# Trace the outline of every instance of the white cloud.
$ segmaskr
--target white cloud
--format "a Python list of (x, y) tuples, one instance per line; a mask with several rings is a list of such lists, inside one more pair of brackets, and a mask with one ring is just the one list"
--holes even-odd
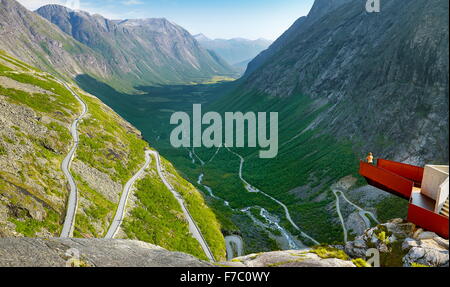
[(105, 7), (99, 9), (90, 3), (90, 1), (70, 0), (16, 0), (19, 2), (29, 10), (34, 11), (43, 6), (50, 4), (56, 4), (68, 7), (74, 10), (82, 10), (88, 12), (92, 14), (99, 14), (109, 19), (122, 19), (121, 15), (113, 12), (112, 13), (114, 6), (110, 6), (115, 2), (111, 0), (103, 0), (109, 4)]
[(79, 9), (80, 7), (80, 0), (18, 0), (21, 4), (30, 10), (35, 10), (43, 6), (50, 4), (55, 4), (62, 5), (68, 7), (72, 9)]

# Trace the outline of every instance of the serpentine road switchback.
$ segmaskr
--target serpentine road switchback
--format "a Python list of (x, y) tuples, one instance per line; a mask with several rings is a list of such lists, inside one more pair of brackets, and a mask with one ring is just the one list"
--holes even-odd
[[(105, 238), (113, 238), (116, 234), (123, 220), (127, 201), (132, 187), (137, 180), (145, 171), (151, 161), (150, 155), (154, 156), (156, 160), (158, 174), (164, 184), (175, 197), (179, 203), (189, 224), (189, 229), (193, 236), (198, 241), (206, 255), (210, 261), (216, 261), (209, 247), (200, 230), (193, 219), (188, 210), (181, 195), (174, 189), (166, 179), (162, 171), (160, 158), (158, 152), (149, 150), (145, 152), (146, 158), (144, 166), (130, 179), (124, 187), (116, 214)], [(76, 212), (78, 204), (78, 189), (75, 180), (69, 170), (79, 144), (79, 134), (77, 130), (79, 123), (88, 112), (88, 108), (85, 102), (64, 82), (55, 77), (55, 80), (62, 85), (75, 97), (82, 107), (82, 113), (75, 119), (71, 125), (70, 130), (73, 139), (73, 143), (72, 147), (67, 155), (64, 159), (61, 165), (62, 170), (69, 183), (70, 191), (67, 206), (66, 215), (60, 237), (65, 238), (72, 237), (74, 228)]]
[(69, 199), (68, 199), (66, 215), (62, 231), (60, 237), (65, 238), (71, 237), (73, 233), (75, 218), (78, 202), (78, 191), (77, 186), (73, 177), (70, 171), (70, 167), (79, 143), (79, 135), (77, 130), (78, 124), (82, 118), (86, 115), (88, 110), (87, 106), (81, 98), (65, 83), (57, 79), (55, 80), (63, 85), (67, 90), (71, 92), (74, 97), (79, 101), (82, 106), (82, 112), (80, 116), (74, 120), (70, 128), (70, 130), (73, 140), (73, 145), (71, 149), (66, 157), (63, 161), (61, 167), (64, 174), (68, 181), (70, 188)]
[(348, 242), (348, 231), (345, 224), (345, 221), (341, 212), (340, 205), (340, 201), (339, 197), (341, 196), (345, 201), (356, 209), (357, 209), (359, 214), (361, 218), (364, 222), (366, 226), (366, 230), (367, 229), (371, 227), (371, 225), (370, 221), (367, 216), (369, 216), (378, 224), (380, 224), (375, 214), (369, 211), (365, 210), (359, 206), (350, 201), (346, 196), (343, 189), (339, 187), (333, 186), (332, 190), (336, 198), (336, 210), (338, 214), (343, 229), (344, 237), (344, 242)]
[(240, 158), (239, 177), (244, 184), (244, 185), (248, 192), (255, 193), (259, 193), (267, 197), (278, 204), (279, 205), (284, 209), (286, 218), (293, 227), (298, 231), (299, 231), (302, 236), (308, 239), (312, 242), (317, 245), (321, 244), (320, 243), (310, 236), (301, 230), (291, 218), (289, 210), (285, 204), (273, 197), (253, 186), (246, 181), (243, 177), (243, 166), (245, 162), (245, 159), (239, 154), (231, 150), (230, 148), (226, 147), (227, 150), (231, 153)]
[(145, 171), (149, 166), (151, 162), (151, 156), (152, 152), (148, 150), (145, 153), (145, 163), (143, 167), (125, 184), (115, 216), (109, 229), (105, 237), (107, 239), (111, 239), (115, 237), (123, 220), (127, 203), (131, 189), (136, 181), (143, 175)]
[(201, 232), (188, 210), (181, 195), (176, 191), (168, 181), (164, 175), (161, 166), (161, 162), (159, 154), (155, 151), (150, 151), (150, 153), (154, 155), (157, 165), (157, 171), (159, 176), (164, 184), (174, 196), (177, 200), (181, 207), (186, 219), (188, 220), (189, 225), (189, 229), (194, 238), (199, 242), (205, 254), (210, 261), (214, 262), (215, 259), (208, 245)]

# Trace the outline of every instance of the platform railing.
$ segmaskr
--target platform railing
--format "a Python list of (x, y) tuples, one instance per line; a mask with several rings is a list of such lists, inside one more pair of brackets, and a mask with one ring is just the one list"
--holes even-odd
[(377, 167), (387, 170), (402, 177), (413, 181), (416, 186), (420, 187), (423, 179), (424, 172), (424, 168), (416, 166), (398, 162), (391, 161), (383, 159), (377, 159)]
[(360, 174), (367, 179), (368, 183), (372, 185), (386, 191), (402, 197), (409, 200), (414, 187), (414, 182), (411, 180), (393, 172), (389, 170), (361, 161), (360, 164)]

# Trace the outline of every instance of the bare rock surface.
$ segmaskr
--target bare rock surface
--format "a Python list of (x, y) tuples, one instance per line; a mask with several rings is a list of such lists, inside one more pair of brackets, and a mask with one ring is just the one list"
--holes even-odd
[(241, 267), (356, 267), (350, 260), (343, 260), (336, 258), (322, 258), (308, 249), (303, 250), (277, 251), (257, 254), (253, 254), (233, 259), (232, 261), (223, 263), (224, 266)]
[[(262, 96), (281, 97), (289, 104), (301, 95), (308, 95), (319, 103), (327, 104), (330, 108), (318, 116), (310, 127), (323, 127), (323, 131), (354, 143), (362, 154), (369, 150), (384, 157), (416, 164), (423, 164), (431, 161), (448, 162), (448, 50), (448, 12), (449, 2), (445, 0), (428, 1), (410, 0), (406, 6), (403, 0), (385, 1), (379, 18), (368, 14), (363, 1), (351, 0), (316, 0), (308, 16), (299, 19), (267, 49), (250, 62), (242, 80), (241, 90), (253, 96), (258, 93)], [(399, 51), (406, 57), (399, 58)]]
[(72, 167), (75, 173), (79, 174), (88, 184), (91, 188), (97, 191), (110, 201), (116, 203), (119, 201), (120, 194), (122, 190), (122, 185), (112, 180), (110, 176), (94, 168), (79, 160), (74, 160)]
[(367, 230), (353, 241), (349, 242), (344, 246), (321, 246), (310, 249), (277, 251), (252, 254), (236, 258), (230, 261), (213, 264), (206, 262), (184, 253), (168, 251), (158, 246), (134, 240), (108, 239), (6, 238), (0, 238), (0, 267), (8, 266), (25, 267), (35, 266), (44, 267), (61, 267), (69, 265), (89, 267), (210, 267), (215, 266), (238, 267), (346, 267), (367, 266), (367, 251), (377, 249), (380, 254), (381, 267), (393, 266), (414, 267), (428, 266), (433, 267), (449, 267), (449, 241), (440, 237), (434, 233), (418, 229), (412, 224), (397, 218), (389, 222)]
[(407, 267), (418, 266), (445, 267), (449, 267), (449, 241), (432, 232), (425, 231), (408, 222), (405, 222), (401, 219), (394, 219), (389, 222), (367, 230), (353, 241), (347, 243), (344, 248), (345, 251), (350, 257), (367, 259), (366, 254), (369, 249), (374, 249), (379, 250), (382, 266), (402, 266)]
[(139, 241), (125, 240), (85, 239), (53, 239), (31, 238), (4, 238), (0, 240), (0, 267), (64, 267), (68, 264), (90, 267), (207, 267), (212, 265), (187, 254), (176, 252), (170, 252), (160, 247)]

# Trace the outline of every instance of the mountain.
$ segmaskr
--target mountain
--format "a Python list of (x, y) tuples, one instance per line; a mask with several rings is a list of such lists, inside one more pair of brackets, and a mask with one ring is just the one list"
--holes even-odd
[(338, 7), (352, 0), (331, 0), (327, 1), (321, 0), (316, 0), (307, 16), (301, 17), (295, 21), (295, 23), (284, 33), (276, 40), (270, 48), (264, 51), (255, 58), (250, 64), (248, 68), (247, 73), (248, 74), (255, 70), (272, 56), (279, 52), (283, 48), (301, 32), (305, 30), (312, 25), (317, 21), (321, 19), (321, 17), (332, 11)]
[[(183, 29), (165, 20), (128, 20), (117, 23), (81, 12), (79, 16), (88, 18), (87, 26), (81, 25), (85, 30), (69, 26), (72, 32), (78, 31), (80, 41), (65, 33), (57, 26), (11, 0), (1, 0), (0, 5), (0, 120), (2, 127), (0, 131), (0, 237), (57, 237), (62, 234), (63, 226), (70, 225), (69, 236), (81, 238), (104, 238), (118, 213), (123, 211), (123, 218), (114, 236), (125, 239), (136, 239), (158, 245), (173, 251), (183, 251), (205, 260), (211, 255), (218, 260), (225, 258), (225, 242), (216, 217), (195, 187), (181, 177), (168, 161), (162, 158), (158, 165), (147, 156), (151, 149), (138, 130), (95, 97), (85, 92), (75, 85), (73, 79), (82, 76), (94, 77), (97, 81), (113, 82), (115, 87), (132, 88), (141, 81), (147, 85), (152, 84), (148, 78), (138, 78), (137, 74), (130, 76), (134, 69), (155, 64), (136, 59), (137, 54), (130, 54), (132, 69), (119, 70), (123, 54), (117, 50), (121, 37), (130, 32), (136, 35), (125, 40), (142, 41), (142, 47), (154, 41), (160, 64), (190, 71), (192, 66), (199, 65), (183, 79), (167, 78), (163, 79), (174, 84), (178, 81), (204, 81), (220, 76), (213, 66), (221, 60), (218, 56), (205, 50)], [(108, 30), (101, 30), (101, 20), (120, 30), (114, 44), (104, 35)], [(176, 198), (166, 186), (170, 184), (177, 192)], [(199, 235), (192, 235), (192, 220)], [(74, 144), (74, 129), (80, 136)], [(117, 61), (111, 58), (112, 53), (118, 52)], [(142, 39), (150, 35), (154, 38), (147, 42)], [(211, 70), (204, 72), (198, 70), (203, 68)], [(126, 205), (121, 205), (126, 196)], [(167, 176), (167, 181), (163, 182), (163, 176)], [(158, 168), (165, 171), (158, 174)]]
[(157, 84), (175, 84), (207, 81), (216, 76), (233, 77), (236, 73), (232, 68), (217, 57), (201, 47), (186, 30), (164, 19), (110, 21), (98, 15), (91, 15), (80, 11), (76, 12), (62, 6), (54, 5), (44, 6), (37, 12), (56, 24), (51, 23), (36, 13), (29, 11), (14, 0), (0, 0), (0, 48), (23, 60), (51, 73), (67, 78), (74, 78), (79, 75), (89, 75), (99, 80), (110, 84), (120, 91), (132, 90), (136, 87)]
[[(40, 10), (53, 24), (10, 0), (0, 0), (0, 49), (0, 68), (0, 237), (13, 237), (0, 241), (0, 251), (17, 261), (17, 250), (28, 256), (47, 254), (40, 264), (62, 264), (60, 246), (80, 248), (85, 256), (82, 265), (103, 265), (113, 257), (124, 256), (123, 247), (133, 251), (123, 265), (144, 264), (139, 254), (154, 256), (155, 247), (133, 241), (102, 240), (112, 223), (129, 181), (143, 171), (130, 193), (117, 238), (139, 240), (206, 259), (203, 245), (192, 233), (181, 199), (214, 257), (219, 261), (225, 258), (225, 242), (222, 234), (234, 234), (234, 249), (254, 254), (223, 263), (227, 266), (365, 266), (363, 258), (369, 246), (379, 249), (385, 266), (448, 265), (448, 242), (401, 220), (378, 224), (394, 217), (406, 217), (407, 202), (367, 186), (358, 173), (359, 160), (371, 150), (376, 156), (412, 163), (448, 163), (448, 1), (398, 0), (383, 1), (381, 14), (367, 14), (364, 3), (354, 0), (317, 0), (308, 16), (301, 18), (272, 45), (252, 60), (243, 78), (235, 82), (204, 85), (141, 87), (139, 97), (110, 89), (130, 89), (140, 84), (175, 83), (205, 80), (216, 73), (215, 66), (227, 66), (218, 53), (205, 50), (183, 29), (163, 19), (109, 21), (99, 16), (55, 6), (46, 6)], [(189, 109), (197, 102), (205, 103), (203, 110), (279, 112), (279, 150), (276, 159), (259, 159), (259, 149), (174, 149), (165, 140), (170, 131), (168, 111)], [(77, 149), (69, 172), (78, 186), (74, 236), (82, 239), (13, 239), (17, 237), (56, 237), (60, 235), (72, 189), (61, 166), (73, 146)], [(70, 80), (74, 76), (85, 78), (108, 103), (144, 131), (161, 153), (171, 160), (147, 160), (146, 155), (153, 151), (138, 130), (95, 97), (82, 90)], [(204, 266), (204, 262), (155, 248), (165, 263), (174, 264), (174, 256), (184, 263)], [(305, 251), (265, 253), (257, 252), (293, 248)], [(81, 136), (75, 143), (69, 128), (74, 126)], [(195, 66), (205, 68), (207, 76), (193, 70)], [(87, 114), (80, 116), (83, 110), (80, 101), (87, 106)], [(102, 248), (111, 249), (111, 254), (99, 253)], [(157, 71), (151, 70), (155, 62), (162, 68)], [(179, 192), (175, 197), (169, 185)]]
[(109, 66), (118, 71), (131, 80), (137, 79), (140, 84), (144, 85), (177, 83), (207, 80), (217, 75), (231, 75), (235, 73), (231, 67), (217, 59), (206, 50), (200, 46), (196, 40), (183, 28), (165, 19), (109, 20), (99, 15), (91, 15), (82, 11), (74, 11), (60, 5), (46, 5), (35, 12), (59, 27), (62, 31), (101, 54), (107, 59)]
[[(70, 188), (61, 164), (72, 149), (74, 140), (69, 129), (82, 112), (82, 104), (75, 98), (75, 93), (87, 107), (87, 112), (78, 123), (77, 129), (79, 136), (70, 170), (78, 191), (73, 235), (78, 238), (103, 238), (109, 229), (128, 181), (136, 175), (146, 161), (145, 150), (149, 150), (148, 143), (144, 141), (139, 131), (95, 97), (81, 90), (78, 86), (69, 83), (65, 84), (59, 79), (11, 56), (0, 50), (0, 168), (0, 237), (59, 237), (68, 209)], [(157, 166), (153, 160), (138, 179), (128, 197), (124, 218), (116, 236), (123, 239), (136, 239), (158, 245), (173, 251), (182, 251), (203, 259), (207, 259), (198, 241), (192, 236), (181, 206), (158, 175)], [(206, 205), (200, 193), (180, 176), (168, 161), (162, 159), (161, 165), (171, 185), (179, 192), (215, 258), (225, 258), (225, 244), (215, 215)]]
[[(366, 13), (364, 2), (353, 0), (337, 1), (317, 0), (308, 16), (300, 18), (288, 31), (250, 63), (246, 73), (241, 79), (233, 83), (226, 95), (204, 107), (204, 111), (278, 112), (279, 151), (275, 159), (259, 159), (259, 148), (232, 149), (246, 161), (224, 149), (219, 150), (195, 149), (196, 154), (204, 160), (214, 155), (214, 160), (204, 167), (195, 169), (187, 159), (183, 161), (167, 155), (194, 182), (201, 172), (204, 185), (213, 190), (214, 195), (228, 202), (233, 209), (246, 210), (261, 222), (266, 222), (259, 214), (267, 212), (278, 217), (283, 226), (307, 244), (308, 240), (287, 219), (289, 215), (279, 201), (290, 211), (290, 216), (299, 229), (322, 244), (343, 240), (343, 232), (336, 208), (337, 190), (334, 185), (343, 179), (351, 182), (350, 187), (343, 189), (349, 201), (375, 214), (379, 218), (388, 219), (407, 216), (407, 201), (365, 187), (365, 181), (358, 175), (359, 161), (365, 158), (368, 152), (373, 152), (376, 158), (382, 158), (420, 165), (427, 164), (448, 164), (448, 86), (449, 63), (448, 28), (448, 0), (429, 1), (413, 0), (407, 2), (399, 0), (383, 1), (381, 14)], [(353, 226), (363, 222), (351, 204), (344, 203), (344, 221)], [(242, 230), (246, 228), (238, 214), (228, 210), (234, 223)], [(247, 183), (275, 199), (256, 193), (249, 193), (245, 187)], [(247, 245), (255, 242), (254, 232), (243, 236)], [(352, 236), (357, 235), (361, 228), (355, 228)]]
[(235, 67), (239, 67), (241, 72), (245, 71), (245, 69), (242, 70), (242, 63), (246, 61), (248, 62), (256, 56), (261, 52), (269, 47), (273, 42), (265, 39), (250, 40), (241, 38), (225, 39), (208, 39), (204, 34), (199, 34), (194, 36), (201, 45), (207, 49), (215, 52), (229, 63)]
[[(383, 5), (383, 11), (378, 17), (365, 12), (363, 6), (354, 1), (317, 1), (302, 25), (294, 26), (290, 36), (275, 43), (276, 51), (268, 51), (268, 58), (260, 63), (258, 58), (249, 65), (253, 67), (245, 76), (243, 88), (275, 97), (295, 99), (299, 94), (309, 96), (318, 107), (326, 109), (314, 122), (314, 127), (322, 128), (337, 137), (350, 139), (354, 143), (360, 143), (359, 151), (373, 150), (379, 155), (403, 161), (422, 164), (426, 162), (448, 162), (448, 112), (448, 28), (445, 18), (448, 14), (448, 1), (425, 2), (414, 0), (405, 5), (400, 1), (389, 1)], [(342, 2), (340, 6), (332, 6), (328, 14), (316, 16), (314, 7), (320, 7), (320, 11), (336, 2)], [(403, 15), (397, 14), (400, 9)]]
[(252, 59), (248, 59), (244, 61), (234, 64), (233, 67), (239, 71), (243, 74), (244, 74), (247, 69), (248, 65), (253, 59), (252, 57)]
[(57, 26), (53, 25), (38, 15), (29, 11), (17, 2), (13, 0), (0, 0), (0, 49), (7, 51), (14, 56), (47, 71), (66, 77), (73, 77), (79, 74), (93, 74), (100, 78), (105, 78), (111, 75), (113, 72), (107, 64), (105, 58), (101, 55), (62, 32)]

